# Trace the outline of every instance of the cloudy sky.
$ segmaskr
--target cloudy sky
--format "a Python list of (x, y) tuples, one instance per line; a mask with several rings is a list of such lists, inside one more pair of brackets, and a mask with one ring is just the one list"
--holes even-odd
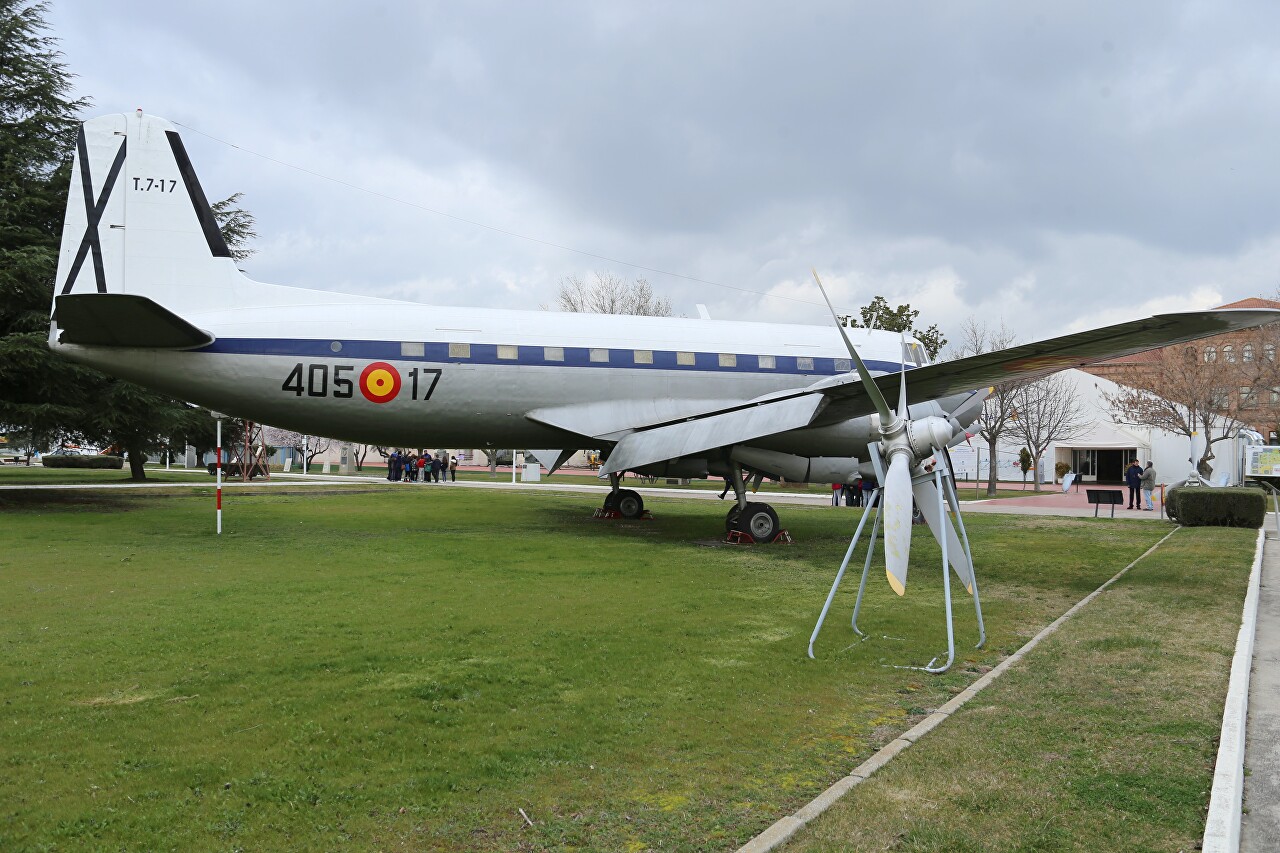
[(881, 294), (920, 309), (952, 336), (968, 316), (1010, 324), (1026, 340), (1162, 311), (1200, 308), (1278, 290), (1280, 262), (1280, 5), (1260, 2), (868, 3), (851, 2), (305, 3), (53, 0), (48, 20), (93, 114), (142, 108), (178, 123), (210, 199), (240, 191), (259, 224), (258, 254), (243, 266), (258, 280), (447, 304), (532, 308), (553, 303), (561, 279), (597, 271), (647, 279), (686, 316), (704, 302), (715, 317), (823, 323), (824, 312), (807, 270), (816, 265), (846, 310)]

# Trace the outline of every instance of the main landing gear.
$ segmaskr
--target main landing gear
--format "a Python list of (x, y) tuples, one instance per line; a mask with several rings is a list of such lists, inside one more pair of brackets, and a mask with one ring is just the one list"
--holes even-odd
[(602, 508), (596, 511), (596, 517), (603, 518), (619, 518), (631, 520), (643, 518), (645, 514), (643, 499), (640, 494), (633, 490), (620, 488), (620, 474), (609, 474), (611, 492), (605, 497)]
[(736, 544), (767, 543), (778, 541), (790, 541), (789, 535), (781, 527), (777, 513), (768, 503), (748, 502), (746, 486), (740, 465), (734, 463), (729, 482), (735, 493), (735, 502), (726, 515), (725, 524), (728, 541)]

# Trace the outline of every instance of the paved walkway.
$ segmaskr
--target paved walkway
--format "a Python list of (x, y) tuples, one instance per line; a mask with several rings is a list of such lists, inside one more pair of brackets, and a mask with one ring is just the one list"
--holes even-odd
[(1244, 853), (1270, 853), (1280, 848), (1280, 541), (1271, 532), (1264, 547), (1246, 728), (1244, 799), (1245, 813), (1242, 818), (1240, 850)]

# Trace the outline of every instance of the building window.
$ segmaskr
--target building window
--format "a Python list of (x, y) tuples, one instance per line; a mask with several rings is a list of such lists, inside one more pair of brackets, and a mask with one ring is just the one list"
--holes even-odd
[(502, 360), (517, 360), (519, 356), (518, 346), (514, 345), (497, 345), (497, 357)]
[(1228, 389), (1224, 388), (1214, 388), (1210, 396), (1210, 407), (1221, 410), (1229, 407), (1230, 402)]
[(797, 357), (797, 369), (803, 371), (810, 371), (814, 370), (814, 359), (811, 357)]
[(1269, 401), (1272, 406), (1280, 404), (1280, 388), (1276, 387), (1270, 388)]
[(449, 357), (454, 358), (470, 358), (470, 343), (449, 343)]
[(544, 360), (548, 361), (563, 362), (565, 359), (563, 347), (544, 347)]
[(1252, 387), (1245, 386), (1239, 388), (1239, 403), (1241, 409), (1249, 409), (1256, 408), (1258, 404), (1257, 396)]
[(760, 369), (775, 369), (776, 367), (775, 357), (772, 355), (758, 355), (759, 365)]
[[(400, 346), (402, 357), (423, 357), (425, 352), (425, 345), (420, 342), (402, 342)], [(339, 350), (333, 350), (336, 352)]]
[(1216, 362), (1217, 356), (1217, 351), (1215, 346), (1205, 346), (1203, 352), (1203, 358), (1205, 363), (1211, 363)]
[(1276, 345), (1268, 343), (1263, 345), (1263, 356), (1265, 360), (1273, 362), (1275, 361), (1276, 353)]
[(1229, 344), (1223, 346), (1222, 350), (1223, 360), (1227, 363), (1235, 363), (1236, 361), (1234, 346)]
[(1197, 349), (1193, 346), (1187, 346), (1184, 350), (1185, 359), (1189, 362), (1193, 362), (1197, 360)]
[(592, 348), (589, 352), (589, 361), (597, 363), (605, 363), (609, 362), (609, 350), (605, 348)]
[(1250, 363), (1254, 361), (1254, 348), (1251, 343), (1247, 343), (1242, 346), (1241, 356), (1243, 363)]
[(834, 366), (835, 371), (841, 373), (849, 372), (852, 368), (851, 361), (850, 359), (835, 359)]
[(653, 364), (653, 352), (650, 350), (635, 350), (633, 354), (634, 362), (637, 364)]
[(736, 354), (731, 354), (721, 353), (719, 356), (719, 366), (724, 367), (736, 367), (737, 363), (736, 358)]
[(691, 352), (677, 352), (677, 365), (684, 366), (695, 366), (695, 354)]

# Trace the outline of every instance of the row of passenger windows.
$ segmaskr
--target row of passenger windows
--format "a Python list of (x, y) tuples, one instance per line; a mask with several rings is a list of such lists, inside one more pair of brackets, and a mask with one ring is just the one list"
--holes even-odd
[[(449, 358), (471, 359), (471, 343), (449, 343)], [(516, 345), (497, 345), (497, 356), (499, 360), (518, 360), (520, 356), (520, 347)], [(564, 347), (542, 347), (542, 359), (548, 362), (565, 362)], [(591, 348), (588, 352), (589, 361), (593, 363), (610, 363), (612, 350), (605, 348)], [(631, 364), (654, 364), (654, 350), (632, 350)], [(696, 366), (696, 354), (692, 352), (676, 352), (676, 364), (680, 366)], [(738, 367), (738, 354), (718, 353), (718, 364), (722, 367)], [(423, 344), (403, 343), (402, 356), (423, 356)], [(776, 357), (772, 355), (757, 355), (759, 369), (776, 369)], [(814, 359), (810, 357), (796, 357), (797, 370), (814, 370)], [(850, 359), (836, 359), (834, 363), (837, 372), (846, 372), (852, 369)]]

